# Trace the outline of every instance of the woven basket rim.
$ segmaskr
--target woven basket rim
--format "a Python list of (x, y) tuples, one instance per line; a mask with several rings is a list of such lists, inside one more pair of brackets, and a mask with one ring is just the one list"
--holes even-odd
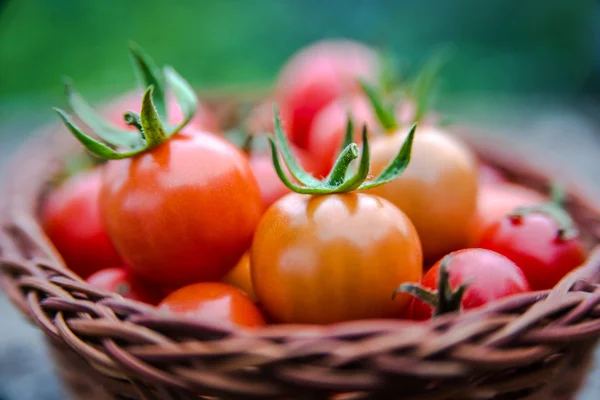
[[(419, 375), (440, 379), (457, 379), (471, 376), (474, 367), (494, 370), (523, 367), (546, 359), (569, 343), (595, 340), (600, 334), (600, 246), (594, 250), (586, 264), (565, 277), (553, 290), (514, 295), (477, 309), (424, 322), (399, 320), (366, 320), (338, 323), (325, 326), (299, 325), (275, 325), (253, 330), (231, 329), (160, 312), (154, 308), (90, 286), (65, 268), (37, 222), (37, 201), (47, 181), (59, 167), (58, 158), (78, 147), (75, 141), (67, 139), (59, 127), (53, 126), (27, 143), (6, 168), (13, 173), (3, 183), (4, 189), (0, 196), (0, 219), (3, 229), (0, 233), (0, 282), (15, 305), (41, 328), (49, 338), (67, 346), (107, 375), (123, 376), (124, 371), (179, 390), (206, 390), (210, 393), (252, 393), (258, 396), (280, 394), (280, 380), (295, 385), (307, 384), (314, 389), (349, 391), (382, 388), (381, 374), (405, 374), (402, 357), (394, 356), (396, 352), (410, 352), (411, 368), (431, 368), (434, 372), (419, 371)], [(196, 375), (184, 370), (165, 374), (160, 369), (148, 370), (146, 362), (177, 363), (186, 358), (204, 354), (233, 358), (241, 365), (218, 368), (220, 381), (207, 381), (207, 374)], [(544, 186), (548, 181), (543, 173), (515, 158), (489, 148), (489, 143), (470, 142), (482, 158), (510, 170), (530, 175)], [(577, 191), (570, 193), (570, 199), (594, 244), (600, 243), (600, 209)], [(276, 379), (255, 382), (231, 379), (251, 373), (239, 367), (244, 365), (260, 369), (282, 364), (303, 367), (288, 370)], [(350, 378), (338, 378), (339, 369), (365, 359), (375, 364), (375, 374), (364, 372)], [(315, 358), (326, 360), (317, 368), (308, 368), (304, 363)], [(128, 342), (127, 351), (115, 344), (116, 338)], [(37, 162), (23, 167), (33, 154)], [(98, 340), (111, 339), (98, 349)], [(392, 362), (396, 357), (401, 367)]]

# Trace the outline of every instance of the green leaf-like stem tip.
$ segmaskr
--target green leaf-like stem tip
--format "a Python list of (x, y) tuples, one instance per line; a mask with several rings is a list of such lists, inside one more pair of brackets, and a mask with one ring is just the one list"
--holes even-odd
[(352, 112), (348, 111), (347, 116), (347, 120), (345, 134), (341, 149), (344, 149), (353, 142), (354, 138), (354, 125), (351, 113)]
[(191, 121), (198, 109), (199, 103), (198, 99), (193, 89), (187, 81), (183, 78), (171, 67), (168, 66), (164, 68), (166, 80), (174, 95), (183, 115), (183, 119), (170, 134), (173, 134), (179, 131)]
[(393, 105), (392, 107), (385, 104), (382, 96), (376, 88), (369, 83), (363, 80), (359, 80), (359, 84), (371, 104), (379, 122), (384, 129), (389, 132), (394, 131), (398, 128), (398, 124)]
[(150, 85), (144, 94), (142, 102), (141, 119), (141, 123), (146, 143), (146, 148), (154, 147), (163, 143), (168, 138), (153, 102), (153, 95), (154, 86)]
[(413, 79), (412, 86), (410, 90), (410, 94), (416, 106), (414, 121), (419, 122), (427, 112), (431, 104), (435, 88), (439, 75), (443, 68), (450, 61), (451, 51), (449, 47), (443, 47), (435, 52), (425, 63), (420, 69), (418, 73)]
[(156, 65), (150, 56), (147, 55), (139, 45), (134, 42), (130, 42), (129, 47), (129, 51), (133, 64), (135, 74), (140, 86), (145, 89), (152, 85), (154, 87), (153, 100), (160, 117), (167, 121), (165, 93), (165, 80), (161, 70)]
[[(318, 195), (322, 194), (343, 193), (359, 189), (367, 189), (384, 184), (394, 179), (404, 171), (410, 161), (412, 145), (416, 128), (416, 123), (411, 129), (397, 155), (376, 178), (371, 181), (364, 181), (368, 178), (370, 163), (370, 151), (366, 124), (362, 132), (363, 146), (360, 157), (359, 167), (355, 174), (348, 177), (347, 172), (350, 165), (358, 156), (358, 144), (351, 143), (343, 149), (328, 177), (322, 180), (317, 180), (303, 169), (293, 155), (282, 126), (278, 110), (275, 105), (274, 110), (275, 138), (269, 137), (274, 167), (278, 175), (284, 184), (293, 191), (298, 193)], [(283, 169), (279, 160), (279, 151), (291, 175), (299, 184), (292, 182)]]

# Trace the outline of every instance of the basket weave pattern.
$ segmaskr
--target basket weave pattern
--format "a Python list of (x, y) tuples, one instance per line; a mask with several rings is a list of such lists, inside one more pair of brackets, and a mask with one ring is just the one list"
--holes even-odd
[[(581, 384), (600, 333), (600, 248), (596, 248), (586, 264), (566, 277), (553, 290), (517, 295), (460, 315), (445, 316), (426, 323), (403, 321), (360, 321), (323, 327), (280, 325), (254, 331), (231, 331), (210, 324), (163, 314), (148, 306), (122, 299), (119, 295), (90, 287), (65, 268), (37, 222), (37, 211), (48, 182), (60, 167), (60, 158), (78, 147), (64, 133), (51, 130), (33, 140), (15, 160), (0, 198), (0, 284), (16, 306), (46, 334), (60, 375), (78, 399), (196, 399), (206, 395), (224, 398), (358, 398), (423, 400), (502, 399), (570, 400)], [(569, 207), (591, 247), (600, 241), (600, 215), (575, 194), (570, 194)], [(514, 162), (477, 149), (482, 157), (531, 186), (545, 185), (547, 178)]]

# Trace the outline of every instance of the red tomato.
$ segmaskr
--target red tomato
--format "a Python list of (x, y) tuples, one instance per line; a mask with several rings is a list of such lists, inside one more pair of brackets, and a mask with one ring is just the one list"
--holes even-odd
[(277, 321), (289, 323), (329, 323), (356, 319), (400, 317), (405, 311), (411, 299), (406, 294), (396, 301), (390, 301), (390, 294), (400, 282), (419, 282), (422, 271), (422, 254), (419, 239), (412, 223), (400, 210), (384, 199), (363, 193), (352, 193), (311, 196), (292, 193), (282, 198), (267, 210), (256, 230), (251, 251), (251, 272), (255, 293), (266, 313)]
[(229, 142), (212, 134), (195, 132), (191, 134), (179, 133), (161, 145), (134, 157), (108, 162), (104, 170), (101, 198), (102, 213), (106, 228), (115, 245), (135, 274), (162, 286), (177, 287), (195, 282), (220, 280), (237, 262), (250, 245), (253, 233), (262, 213), (262, 206), (259, 189), (246, 156)]
[(301, 50), (292, 57), (283, 68), (276, 85), (276, 97), (281, 108), (284, 119), (288, 121), (290, 136), (293, 142), (302, 148), (307, 147), (309, 129), (316, 114), (329, 103), (339, 97), (359, 92), (358, 78), (374, 81), (378, 79), (380, 63), (376, 54), (373, 50), (359, 43), (347, 40), (327, 40), (316, 43)]
[(207, 282), (189, 285), (177, 290), (169, 295), (159, 304), (158, 308), (175, 313), (204, 322), (217, 324), (231, 328), (238, 327), (262, 327), (266, 325), (264, 318), (252, 301), (240, 290), (232, 286), (222, 283)]
[[(489, 250), (475, 248), (461, 250), (451, 253), (451, 257), (446, 265), (449, 276), (450, 287), (455, 288), (464, 283), (470, 283), (461, 302), (463, 310), (472, 309), (501, 298), (514, 294), (526, 292), (530, 290), (528, 283), (521, 269), (507, 258), (502, 255)], [(415, 298), (411, 305), (410, 314), (413, 319), (422, 320), (432, 318), (432, 307)], [(425, 289), (437, 290), (440, 265), (444, 259), (435, 264), (424, 276), (421, 285)]]
[[(272, 156), (267, 152), (251, 153), (249, 160), (251, 167), (256, 178), (260, 189), (261, 197), (265, 210), (276, 201), (285, 195), (291, 192), (289, 188), (286, 187), (278, 176), (273, 165)], [(316, 177), (320, 177), (319, 173), (315, 173), (318, 169), (312, 158), (305, 152), (292, 146), (292, 152), (302, 167), (308, 172), (312, 172)]]
[(532, 289), (537, 290), (551, 289), (569, 272), (583, 263), (586, 257), (586, 251), (579, 237), (564, 239), (559, 235), (559, 229), (556, 222), (548, 215), (540, 213), (532, 213), (517, 217), (505, 217), (493, 224), (484, 232), (480, 242), (480, 247), (495, 251), (509, 258), (521, 268), (527, 278)]
[(351, 98), (340, 98), (332, 102), (321, 110), (315, 117), (312, 123), (308, 137), (307, 150), (320, 165), (319, 172), (321, 176), (327, 176), (331, 169), (340, 151), (346, 130), (348, 114), (350, 112), (354, 126), (354, 138), (358, 143), (364, 125), (366, 124), (371, 134), (375, 131), (382, 130), (368, 100), (362, 96), (355, 96)]
[(142, 302), (156, 306), (162, 297), (159, 290), (142, 281), (138, 278), (133, 276), (130, 272), (123, 268), (107, 268), (96, 272), (90, 276), (87, 280), (89, 284), (98, 288), (118, 293), (125, 298)]
[[(143, 92), (137, 92), (128, 93), (112, 101), (109, 105), (105, 107), (104, 113), (110, 121), (124, 128), (135, 130), (135, 128), (129, 126), (124, 122), (123, 115), (124, 111), (134, 111), (139, 113), (141, 108)], [(210, 109), (203, 104), (199, 103), (198, 109), (190, 122), (186, 125), (188, 130), (189, 128), (200, 131), (216, 132), (220, 132), (221, 129), (217, 118)], [(183, 118), (181, 110), (177, 102), (172, 95), (167, 95), (168, 113), (169, 119), (171, 123), (179, 123)]]
[(517, 207), (529, 205), (541, 204), (548, 200), (546, 197), (531, 189), (519, 185), (508, 183), (500, 184), (488, 184), (480, 186), (478, 194), (478, 217), (479, 233), (483, 232), (490, 226), (508, 214), (515, 210)]
[(69, 268), (84, 278), (103, 268), (122, 264), (122, 260), (112, 243), (102, 223), (99, 202), (99, 197), (101, 186), (101, 174), (97, 169), (93, 171), (81, 174), (70, 179), (51, 193), (44, 204), (42, 212), (42, 223), (45, 231)]

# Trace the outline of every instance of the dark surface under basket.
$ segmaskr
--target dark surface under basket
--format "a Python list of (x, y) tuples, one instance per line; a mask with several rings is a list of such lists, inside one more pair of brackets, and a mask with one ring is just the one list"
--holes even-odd
[[(301, 379), (300, 380), (308, 378), (313, 380), (313, 383), (318, 380), (314, 374), (318, 374), (320, 372), (319, 370), (313, 371), (313, 376), (309, 373), (312, 371), (304, 371), (306, 372), (298, 374), (298, 370), (292, 370), (287, 373), (292, 374), (291, 380), (297, 379), (295, 380)], [(525, 380), (533, 381), (537, 379), (542, 381), (546, 381), (554, 379), (557, 380), (562, 377), (555, 376), (553, 377), (549, 375), (544, 374), (543, 376), (536, 376), (535, 370), (532, 370), (529, 375), (525, 377)], [(68, 359), (72, 359), (69, 352), (64, 351), (64, 348), (58, 347), (58, 352), (59, 350), (61, 357), (65, 358), (65, 365), (69, 365), (71, 361)], [(576, 361), (583, 357), (582, 356), (587, 354), (591, 352), (591, 348), (587, 346), (583, 346), (578, 349), (583, 353), (578, 355), (574, 356), (573, 360)], [(49, 307), (59, 309), (66, 306), (65, 304), (60, 304), (60, 301), (54, 304), (50, 303), (45, 305)], [(315, 353), (313, 354), (318, 356), (319, 352), (326, 352), (328, 349), (319, 349), (318, 346), (312, 346), (312, 351)], [(78, 385), (80, 390), (85, 389), (85, 383), (80, 380), (76, 378), (76, 382)], [(590, 389), (589, 396), (590, 399), (597, 397), (598, 392), (591, 390)], [(68, 379), (70, 374), (71, 376), (74, 371), (64, 371), (64, 370), (60, 372), (62, 372), (68, 376), (63, 376)], [(79, 329), (81, 333), (81, 329), (85, 330), (90, 328), (83, 325), (78, 328), (75, 328), (75, 330)], [(176, 398), (174, 393), (169, 393), (165, 392), (162, 394)], [(510, 397), (511, 395), (510, 393), (505, 397), (500, 398), (524, 398), (522, 397)], [(504, 162), (509, 164), (509, 166), (511, 162), (509, 157), (509, 159), (504, 158)], [(305, 349), (302, 351), (300, 347), (298, 355), (300, 355), (307, 350)], [(85, 364), (77, 366), (80, 368), (83, 370), (85, 370)], [(573, 367), (577, 366), (577, 367), (581, 366), (579, 363), (575, 362)], [(145, 321), (145, 323), (150, 323), (150, 326), (152, 326), (153, 321)], [(457, 399), (462, 398), (459, 394), (455, 394)], [(600, 379), (593, 379), (590, 381), (594, 381), (597, 383)], [(283, 369), (278, 372), (282, 373), (286, 373), (284, 369)], [(39, 377), (48, 376), (40, 373)], [(144, 390), (142, 385), (140, 385), (140, 390)], [(91, 398), (89, 395), (85, 397), (91, 400), (92, 396)], [(334, 342), (324, 343), (327, 344), (334, 344)], [(522, 394), (516, 393), (515, 396), (519, 396)], [(578, 378), (577, 375), (574, 380), (576, 382)], [(34, 397), (37, 399), (41, 399), (43, 397)], [(323, 370), (323, 376), (327, 375)], [(308, 397), (313, 397), (308, 393), (307, 393)], [(40, 377), (38, 382), (43, 381)], [(116, 302), (114, 306), (119, 306)], [(141, 323), (144, 323), (144, 321), (137, 321)], [(43, 367), (48, 368), (48, 364)], [(576, 370), (576, 368), (571, 368), (571, 370)], [(24, 207), (27, 207), (27, 204), (24, 204)], [(333, 336), (331, 339), (336, 340)], [(159, 396), (164, 397), (160, 393)], [(62, 282), (63, 285), (67, 282)], [(45, 382), (52, 382), (49, 380)], [(346, 335), (348, 332), (346, 329)], [(215, 334), (219, 334), (216, 331)], [(400, 359), (395, 361), (401, 361)], [(415, 367), (419, 367), (416, 364)], [(388, 398), (387, 396), (382, 398)], [(563, 399), (559, 397), (555, 397), (557, 398)], [(181, 325), (179, 328), (182, 329)], [(596, 227), (597, 229), (600, 225)], [(250, 341), (246, 343), (251, 343)], [(95, 384), (98, 386), (98, 383)], [(530, 355), (533, 357), (534, 355)], [(423, 364), (422, 366), (427, 364)], [(295, 377), (293, 375), (296, 374)], [(40, 335), (34, 335), (39, 336)], [(591, 342), (590, 345), (591, 347)], [(50, 384), (52, 383), (47, 383)]]

